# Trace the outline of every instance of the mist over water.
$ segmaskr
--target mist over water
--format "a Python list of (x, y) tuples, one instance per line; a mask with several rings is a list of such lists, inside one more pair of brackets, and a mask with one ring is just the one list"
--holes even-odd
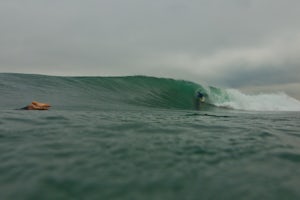
[[(237, 90), (211, 87), (187, 81), (142, 76), (120, 77), (63, 77), (17, 74), (0, 74), (0, 199), (12, 200), (37, 199), (120, 199), (125, 200), (156, 199), (160, 200), (237, 199), (298, 200), (300, 196), (299, 188), (300, 136), (300, 115), (299, 102), (283, 93), (247, 95)], [(33, 100), (49, 103), (53, 106), (47, 111), (25, 111), (16, 109), (26, 105)], [(199, 91), (205, 94), (206, 103), (197, 110), (195, 95)]]

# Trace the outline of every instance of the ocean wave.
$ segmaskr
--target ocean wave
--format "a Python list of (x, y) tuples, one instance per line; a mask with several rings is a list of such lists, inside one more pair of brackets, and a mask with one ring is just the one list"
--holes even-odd
[(50, 103), (53, 105), (53, 109), (75, 109), (110, 109), (137, 108), (145, 107), (150, 108), (179, 109), (188, 109), (190, 110), (199, 108), (196, 93), (200, 91), (206, 98), (206, 103), (201, 105), (200, 109), (208, 110), (214, 108), (227, 108), (241, 110), (264, 111), (300, 111), (300, 102), (297, 100), (283, 93), (248, 95), (234, 89), (225, 89), (198, 84), (189, 81), (143, 76), (107, 77), (63, 77), (39, 75), (19, 74), (11, 74), (1, 73), (0, 78), (1, 106), (8, 107), (21, 107), (34, 100)]

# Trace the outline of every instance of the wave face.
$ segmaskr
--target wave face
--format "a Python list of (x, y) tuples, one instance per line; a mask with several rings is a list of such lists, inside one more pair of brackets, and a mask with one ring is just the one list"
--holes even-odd
[(200, 86), (197, 84), (190, 82), (170, 79), (150, 77), (140, 76), (116, 77), (64, 77), (37, 75), (16, 74), (0, 74), (0, 91), (2, 95), (1, 101), (1, 105), (16, 106), (21, 107), (34, 100), (44, 102), (48, 102), (57, 108), (67, 109), (76, 107), (78, 109), (119, 109), (131, 107), (148, 107), (165, 108), (188, 109), (194, 109), (194, 93)]
[(273, 94), (245, 95), (237, 90), (203, 86), (199, 84), (187, 81), (170, 79), (141, 76), (113, 77), (63, 77), (39, 75), (17, 74), (0, 74), (0, 87), (1, 97), (0, 102), (2, 107), (10, 107), (14, 108), (24, 106), (33, 100), (51, 103), (55, 107), (61, 109), (111, 109), (134, 108), (146, 107), (151, 108), (178, 109), (196, 109), (196, 100), (195, 95), (198, 90), (205, 94), (207, 103), (202, 109), (208, 109), (222, 107), (241, 110), (270, 111), (300, 111), (300, 102), (290, 97), (283, 93)]

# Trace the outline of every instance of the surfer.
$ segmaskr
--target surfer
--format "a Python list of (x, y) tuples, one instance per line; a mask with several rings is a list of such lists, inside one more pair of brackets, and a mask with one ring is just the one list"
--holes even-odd
[(47, 110), (51, 107), (50, 105), (46, 103), (42, 103), (34, 101), (32, 103), (20, 109), (27, 110)]
[(196, 95), (196, 107), (199, 111), (201, 104), (205, 102), (205, 99), (204, 94), (199, 91), (198, 91)]
[(202, 102), (206, 101), (205, 100), (204, 94), (200, 93), (202, 92), (197, 92), (197, 98)]

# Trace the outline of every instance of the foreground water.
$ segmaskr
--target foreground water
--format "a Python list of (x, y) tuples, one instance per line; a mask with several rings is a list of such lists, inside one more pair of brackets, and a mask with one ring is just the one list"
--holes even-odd
[[(203, 110), (186, 109), (181, 102), (162, 108), (171, 98), (161, 98), (156, 109), (152, 101), (142, 102), (137, 106), (122, 95), (129, 102), (127, 106), (121, 102), (117, 104), (113, 101), (115, 97), (106, 92), (109, 102), (102, 102), (101, 106), (88, 99), (97, 96), (88, 86), (83, 91), (76, 93), (81, 87), (77, 87), (72, 91), (68, 85), (67, 90), (59, 88), (48, 89), (48, 93), (30, 80), (22, 78), (21, 82), (28, 81), (26, 88), (35, 88), (35, 90), (24, 90), (25, 85), (15, 83), (19, 75), (2, 75), (16, 84), (10, 86), (0, 87), (2, 91), (0, 113), (0, 199), (12, 200), (25, 199), (113, 199), (131, 200), (150, 199), (167, 200), (200, 199), (300, 199), (300, 169), (300, 112), (292, 112), (274, 111), (270, 112), (242, 111), (209, 107)], [(29, 111), (15, 110), (13, 106), (31, 96), (37, 96), (42, 99), (49, 99), (55, 104), (50, 111)], [(68, 93), (63, 99), (52, 94), (53, 90), (62, 95)], [(16, 91), (20, 92), (8, 102), (7, 98)], [(85, 92), (90, 96), (74, 99)], [(101, 95), (105, 94), (101, 88)]]

